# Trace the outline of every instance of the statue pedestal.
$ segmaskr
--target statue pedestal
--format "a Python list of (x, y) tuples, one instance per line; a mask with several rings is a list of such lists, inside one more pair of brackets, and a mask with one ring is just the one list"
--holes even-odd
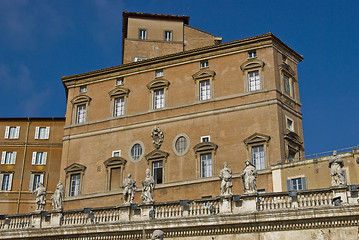
[(257, 211), (257, 199), (258, 195), (257, 193), (253, 193), (251, 194), (245, 194), (241, 196), (242, 200), (242, 203), (241, 212), (246, 212)]
[(131, 205), (130, 203), (126, 203), (121, 206), (119, 206), (117, 207), (119, 212), (119, 219), (122, 221), (130, 221), (131, 209)]
[(347, 186), (345, 185), (346, 186), (341, 186), (331, 187), (331, 189), (333, 192), (333, 199), (339, 197), (340, 197), (341, 203), (342, 204), (347, 205), (345, 204), (349, 204), (348, 203)]
[(232, 197), (231, 195), (227, 195), (225, 196), (221, 196), (220, 199), (219, 212), (222, 213), (231, 213), (232, 211)]
[(42, 218), (41, 215), (41, 211), (39, 210), (32, 212), (31, 219), (31, 223), (33, 228), (41, 228), (41, 224), (42, 226), (41, 222)]
[(61, 225), (62, 211), (63, 210), (53, 210), (51, 213), (51, 218), (50, 223), (51, 227), (57, 227)]
[(143, 203), (145, 204), (141, 204), (140, 208), (141, 210), (141, 219), (144, 220), (152, 219), (154, 217), (153, 214), (154, 214), (153, 207), (153, 203), (145, 203), (147, 204)]

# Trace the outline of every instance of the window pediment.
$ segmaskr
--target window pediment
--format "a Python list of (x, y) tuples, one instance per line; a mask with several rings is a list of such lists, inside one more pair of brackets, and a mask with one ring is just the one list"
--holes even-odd
[(127, 162), (128, 161), (121, 157), (112, 157), (110, 158), (105, 161), (104, 160), (104, 165), (107, 167), (111, 166), (120, 165), (124, 166)]
[(263, 142), (268, 143), (271, 138), (270, 137), (270, 136), (263, 134), (259, 133), (255, 133), (248, 137), (249, 138), (244, 139), (244, 143), (248, 146), (250, 144), (263, 143), (265, 143)]
[(291, 131), (287, 131), (284, 135), (284, 139), (288, 141), (291, 145), (295, 145), (301, 149), (305, 149), (303, 147), (303, 141), (297, 133)]
[(80, 94), (82, 95), (77, 96), (71, 100), (71, 103), (74, 104), (89, 102), (92, 100), (91, 97), (90, 97), (86, 95)]
[(240, 66), (240, 67), (242, 71), (254, 68), (263, 68), (265, 64), (264, 62), (258, 59), (250, 59), (246, 61)]
[(218, 145), (212, 142), (204, 142), (200, 143), (194, 146), (193, 148), (195, 152), (208, 151), (216, 151), (218, 147)]
[(291, 77), (294, 78), (296, 74), (294, 70), (287, 64), (286, 63), (282, 63), (279, 68), (280, 68), (281, 71), (284, 72)]
[(151, 81), (147, 84), (147, 88), (150, 90), (157, 88), (164, 88), (169, 86), (170, 84), (171, 83), (167, 80), (163, 78), (157, 78)]
[(158, 159), (167, 159), (167, 158), (169, 155), (169, 153), (162, 151), (158, 149), (156, 149), (154, 150), (145, 156), (146, 160), (148, 161)]
[(196, 73), (192, 75), (193, 79), (196, 80), (206, 78), (212, 78), (217, 74), (213, 71), (208, 69), (203, 69), (201, 70)]
[(81, 171), (82, 172), (86, 170), (86, 166), (82, 165), (78, 163), (73, 163), (64, 169), (66, 173), (73, 172)]
[(128, 95), (130, 91), (128, 88), (126, 88), (118, 86), (118, 87), (115, 88), (108, 93), (110, 97), (112, 97), (124, 95)]

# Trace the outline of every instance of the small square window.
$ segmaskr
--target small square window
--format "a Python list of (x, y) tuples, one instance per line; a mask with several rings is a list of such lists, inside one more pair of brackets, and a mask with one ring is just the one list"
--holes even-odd
[(209, 67), (209, 62), (207, 61), (202, 61), (200, 64), (200, 68), (205, 68)]
[(134, 62), (137, 62), (142, 61), (148, 59), (147, 57), (135, 57), (134, 60)]
[(112, 157), (121, 157), (121, 150), (116, 150), (112, 152)]
[(155, 77), (157, 78), (158, 77), (163, 77), (164, 75), (163, 70), (157, 70), (155, 73)]
[(287, 61), (287, 57), (284, 55), (282, 55), (282, 60), (285, 64)]
[(172, 41), (172, 31), (165, 31), (164, 38), (165, 41)]
[(256, 50), (252, 50), (254, 51), (249, 51), (248, 54), (248, 58), (256, 58), (257, 57)]
[(87, 86), (81, 86), (80, 89), (80, 93), (86, 93), (87, 91)]
[(286, 128), (291, 131), (294, 131), (294, 121), (288, 117), (286, 117)]
[(124, 85), (124, 79), (122, 78), (118, 78), (116, 81), (116, 85), (119, 86)]
[(142, 40), (146, 40), (147, 36), (147, 31), (144, 29), (139, 29), (139, 39)]
[(201, 138), (201, 142), (210, 142), (210, 136), (202, 136)]

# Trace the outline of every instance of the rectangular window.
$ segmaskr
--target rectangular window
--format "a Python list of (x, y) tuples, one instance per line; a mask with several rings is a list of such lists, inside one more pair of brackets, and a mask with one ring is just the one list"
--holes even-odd
[(116, 85), (119, 86), (124, 84), (124, 79), (122, 78), (118, 78), (116, 81)]
[(285, 64), (287, 60), (287, 57), (284, 55), (282, 55), (282, 60)]
[(212, 154), (210, 153), (205, 153), (207, 154), (202, 154), (200, 155), (201, 167), (201, 177), (203, 178), (207, 177), (211, 177), (212, 175)]
[(87, 86), (81, 86), (80, 89), (80, 93), (86, 93), (87, 91)]
[(248, 58), (253, 58), (257, 57), (256, 50), (252, 51), (249, 51), (248, 54)]
[(81, 104), (83, 105), (78, 105), (77, 107), (76, 122), (77, 123), (84, 123), (86, 118), (86, 104)]
[(155, 184), (162, 184), (163, 182), (163, 165), (162, 161), (155, 161), (157, 162), (152, 162), (153, 177), (155, 182)]
[(289, 191), (306, 190), (307, 188), (307, 182), (306, 177), (299, 177), (301, 178), (288, 179), (287, 182), (287, 190)]
[(291, 131), (294, 131), (294, 121), (288, 117), (286, 115), (286, 128)]
[(16, 156), (17, 152), (13, 151), (15, 152), (9, 152), (3, 151), (2, 154), (1, 160), (1, 164), (15, 164), (16, 162)]
[(142, 61), (148, 59), (147, 57), (135, 57), (134, 60), (134, 62)]
[(288, 76), (287, 75), (283, 75), (284, 89), (286, 93), (290, 94), (291, 92), (290, 80)]
[(202, 136), (201, 138), (201, 142), (210, 142), (210, 136)]
[(139, 39), (142, 40), (146, 40), (146, 39), (147, 35), (146, 37), (147, 33), (146, 35), (147, 31), (144, 29), (139, 29)]
[(44, 174), (42, 173), (32, 173), (30, 177), (29, 191), (33, 191), (37, 188), (38, 188), (40, 182), (43, 183), (44, 183)]
[(154, 97), (153, 102), (153, 108), (155, 109), (159, 109), (164, 107), (164, 89), (157, 89), (159, 90), (154, 90), (153, 97)]
[(165, 41), (172, 41), (172, 31), (165, 31), (164, 38)]
[(121, 157), (121, 150), (117, 150), (115, 151), (112, 152), (112, 157)]
[(164, 70), (158, 70), (155, 72), (155, 76), (156, 78), (159, 77), (163, 77), (164, 76), (163, 71)]
[(200, 87), (200, 98), (201, 102), (203, 100), (209, 100), (210, 98), (210, 80), (199, 81)]
[(10, 191), (12, 186), (12, 184), (13, 174), (11, 173), (1, 173), (0, 176), (0, 185), (1, 189), (0, 190), (3, 191)]
[(253, 165), (257, 168), (255, 169), (259, 170), (265, 169), (265, 163), (264, 150), (264, 146), (262, 145), (258, 146), (256, 146), (252, 147), (252, 153)]
[(202, 61), (200, 64), (200, 68), (205, 68), (209, 67), (209, 62), (207, 61)]
[(80, 173), (78, 174), (72, 174), (70, 178), (70, 190), (69, 195), (72, 196), (78, 196), (80, 193), (80, 183), (81, 175)]
[(6, 126), (5, 131), (5, 139), (17, 139), (19, 138), (20, 126), (13, 127), (11, 126)]
[(253, 91), (260, 90), (261, 87), (260, 84), (259, 71), (257, 70), (255, 71), (248, 72), (248, 79), (249, 91)]
[(109, 190), (112, 190), (121, 189), (121, 185), (122, 185), (121, 179), (122, 175), (121, 176), (122, 171), (122, 168), (120, 167), (112, 167), (114, 168), (110, 168), (110, 183)]
[(115, 98), (114, 103), (114, 116), (120, 116), (124, 115), (124, 97), (117, 97), (119, 98)]
[(47, 152), (33, 152), (32, 161), (32, 165), (46, 165), (47, 156)]
[(36, 127), (35, 130), (35, 139), (49, 139), (50, 127)]

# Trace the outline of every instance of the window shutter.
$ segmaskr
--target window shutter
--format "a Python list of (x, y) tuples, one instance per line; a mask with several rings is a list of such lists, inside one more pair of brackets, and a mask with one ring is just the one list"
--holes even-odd
[(44, 174), (41, 174), (40, 177), (40, 181), (43, 185), (44, 183)]
[(12, 184), (13, 174), (9, 174), (9, 184), (8, 182), (9, 186), (8, 184), (8, 189), (10, 192), (12, 188)]
[(50, 127), (46, 127), (46, 134), (45, 138), (48, 139), (49, 139), (50, 129)]
[(8, 139), (9, 138), (9, 134), (10, 126), (6, 126), (5, 131), (5, 139)]
[(1, 164), (5, 164), (6, 151), (3, 151), (2, 154), (1, 160)]
[(29, 191), (33, 191), (34, 189), (33, 188), (34, 178), (34, 174), (31, 174), (30, 179), (29, 187)]
[(2, 190), (2, 189), (3, 175), (5, 174), (0, 174), (0, 190)]
[(20, 128), (20, 126), (18, 126), (16, 127), (15, 138), (18, 139), (19, 138)]
[(11, 164), (15, 164), (16, 162), (16, 157), (17, 153), (15, 150), (12, 155)]
[(287, 179), (286, 182), (287, 187), (287, 191), (289, 191), (293, 190), (291, 179)]
[(302, 182), (303, 190), (306, 190), (307, 188), (307, 181), (306, 177), (301, 177)]
[(35, 139), (38, 139), (39, 137), (39, 127), (36, 127), (35, 130)]
[(32, 159), (32, 165), (35, 165), (36, 161), (36, 158), (37, 152), (33, 152)]
[(44, 152), (42, 158), (42, 164), (45, 165), (46, 165), (47, 156), (47, 152)]

